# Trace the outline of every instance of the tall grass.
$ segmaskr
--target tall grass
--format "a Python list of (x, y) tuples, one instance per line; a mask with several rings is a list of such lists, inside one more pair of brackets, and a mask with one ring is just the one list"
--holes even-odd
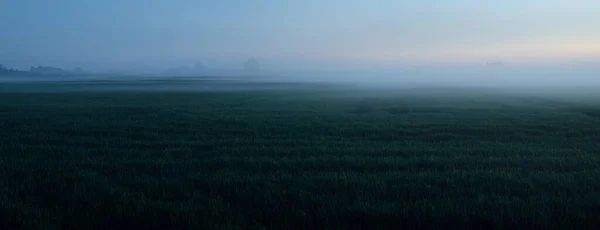
[(275, 91), (245, 92), (138, 92), (0, 93), (0, 227), (11, 229), (291, 229), (386, 228), (416, 227), (423, 228), (600, 228), (600, 121), (595, 115), (600, 109), (595, 104), (578, 105), (572, 108), (565, 104), (555, 105), (509, 96), (502, 97), (479, 93), (443, 93), (401, 92), (357, 94), (350, 92), (329, 93), (315, 90)]

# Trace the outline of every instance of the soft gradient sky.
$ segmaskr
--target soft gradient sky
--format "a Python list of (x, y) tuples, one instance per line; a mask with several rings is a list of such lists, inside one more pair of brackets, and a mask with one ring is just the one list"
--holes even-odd
[(0, 0), (0, 63), (20, 67), (43, 64), (116, 68), (129, 65), (133, 66), (156, 65), (168, 66), (186, 64), (194, 60), (202, 60), (210, 66), (231, 67), (249, 57), (255, 57), (281, 67), (299, 66), (303, 68), (340, 67), (358, 65), (375, 68), (406, 64), (439, 62), (444, 63), (502, 61), (506, 62), (547, 61), (591, 61), (600, 59), (600, 0), (414, 0), (410, 1), (386, 0), (194, 0)]

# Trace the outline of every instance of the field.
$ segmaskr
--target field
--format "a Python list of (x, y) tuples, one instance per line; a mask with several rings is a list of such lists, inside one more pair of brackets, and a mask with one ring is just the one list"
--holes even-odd
[[(252, 87), (235, 90), (211, 90), (211, 82), (188, 84), (183, 88), (102, 88), (108, 84), (0, 84), (0, 228), (7, 229), (396, 229), (403, 227), (434, 228), (475, 228), (600, 229), (600, 102), (587, 95), (577, 97), (496, 90), (445, 88), (413, 88), (383, 89), (313, 85)], [(203, 90), (194, 90), (194, 84), (202, 85)]]

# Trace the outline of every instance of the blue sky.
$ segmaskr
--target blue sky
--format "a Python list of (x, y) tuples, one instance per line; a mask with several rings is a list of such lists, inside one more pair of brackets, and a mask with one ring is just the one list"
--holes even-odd
[(374, 68), (406, 64), (440, 62), (444, 63), (502, 61), (508, 62), (545, 61), (577, 61), (598, 60), (600, 56), (600, 1), (594, 0), (505, 0), (501, 1), (483, 0), (433, 0), (427, 1), (367, 0), (244, 0), (216, 0), (210, 1), (168, 0), (0, 0), (0, 62), (21, 67), (42, 64), (97, 66), (126, 65), (169, 65), (186, 64), (194, 60), (202, 60), (215, 66), (229, 67), (248, 57), (255, 57), (280, 66), (299, 66), (304, 68), (337, 67), (360, 65)]

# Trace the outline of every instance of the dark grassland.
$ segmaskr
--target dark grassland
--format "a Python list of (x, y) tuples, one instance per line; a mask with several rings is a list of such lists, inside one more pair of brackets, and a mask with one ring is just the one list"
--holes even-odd
[(318, 88), (312, 89), (301, 88), (292, 90), (206, 91), (155, 91), (21, 92), (17, 90), (0, 92), (0, 229), (281, 229), (396, 228), (407, 227), (432, 228), (600, 228), (600, 105), (592, 100), (582, 100), (452, 89), (349, 90)]

